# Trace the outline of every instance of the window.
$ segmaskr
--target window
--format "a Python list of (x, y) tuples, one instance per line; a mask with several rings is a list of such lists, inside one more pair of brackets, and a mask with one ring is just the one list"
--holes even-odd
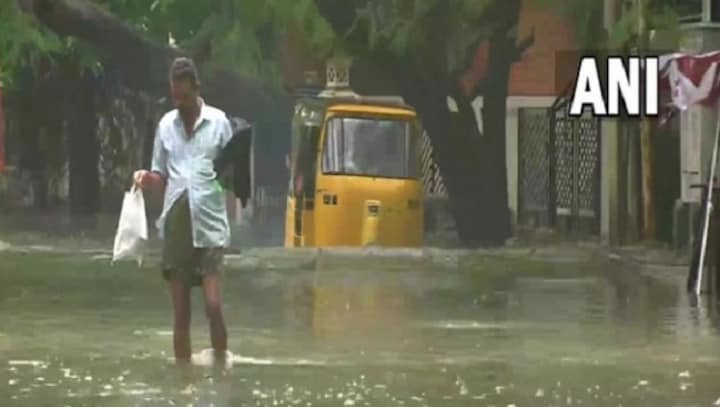
[(393, 178), (416, 178), (418, 174), (415, 130), (412, 122), (405, 120), (383, 119), (351, 117), (338, 117), (330, 120), (327, 125), (322, 165), (323, 172), (327, 174), (338, 174)]
[(720, 0), (710, 0), (706, 2), (703, 0), (671, 0), (668, 5), (678, 14), (681, 23), (715, 22), (720, 22)]

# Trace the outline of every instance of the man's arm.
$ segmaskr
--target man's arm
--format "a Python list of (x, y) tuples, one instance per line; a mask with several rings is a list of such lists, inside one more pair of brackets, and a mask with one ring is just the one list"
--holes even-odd
[(162, 142), (160, 125), (156, 131), (153, 149), (152, 163), (150, 171), (143, 170), (136, 172), (135, 178), (136, 184), (142, 188), (160, 188), (164, 186), (168, 177), (167, 164), (167, 153)]

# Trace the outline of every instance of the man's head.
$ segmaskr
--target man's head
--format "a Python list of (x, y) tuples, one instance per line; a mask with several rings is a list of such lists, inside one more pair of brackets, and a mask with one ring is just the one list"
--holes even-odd
[(197, 100), (199, 96), (199, 89), (200, 85), (198, 73), (194, 63), (191, 59), (184, 57), (180, 57), (173, 61), (170, 71), (170, 83), (171, 97), (174, 105), (181, 111), (190, 111), (197, 107)]

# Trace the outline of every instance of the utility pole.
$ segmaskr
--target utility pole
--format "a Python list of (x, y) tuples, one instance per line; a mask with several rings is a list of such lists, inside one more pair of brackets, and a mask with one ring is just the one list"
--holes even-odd
[[(653, 190), (653, 165), (652, 124), (651, 119), (647, 117), (642, 117), (640, 129), (641, 145), (642, 185), (643, 221), (643, 231), (642, 236), (645, 241), (652, 241), (656, 239), (656, 228), (655, 205)], [(647, 25), (647, 4), (648, 0), (636, 0), (638, 9), (638, 50), (641, 55), (646, 54), (649, 47), (649, 31)]]

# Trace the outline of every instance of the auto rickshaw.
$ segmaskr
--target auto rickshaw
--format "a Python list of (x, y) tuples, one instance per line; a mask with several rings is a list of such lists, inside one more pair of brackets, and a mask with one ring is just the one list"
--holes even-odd
[(303, 97), (296, 102), (292, 126), (291, 152), (289, 156), (290, 180), (287, 202), (285, 231), (285, 247), (417, 247), (423, 244), (423, 189), (420, 171), (419, 140), (421, 133), (416, 112), (397, 97), (366, 97), (347, 91), (325, 91), (314, 97)]

